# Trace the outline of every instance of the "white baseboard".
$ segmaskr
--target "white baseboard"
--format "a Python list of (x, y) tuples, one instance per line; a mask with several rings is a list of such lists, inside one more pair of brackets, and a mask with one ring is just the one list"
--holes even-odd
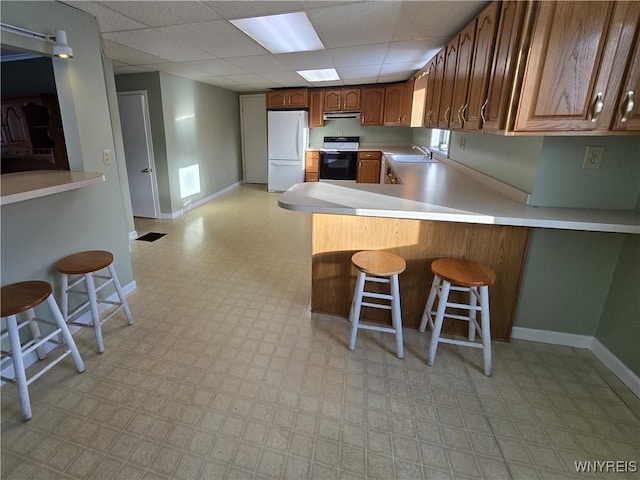
[[(38, 359), (36, 352), (34, 351), (24, 357), (24, 363), (25, 369), (34, 364)], [(136, 280), (133, 281), (121, 287), (126, 297), (137, 288)], [(90, 324), (92, 320), (90, 312), (89, 310), (75, 320), (77, 323)], [(2, 375), (10, 378), (15, 377), (12, 362), (8, 361), (9, 366), (2, 369)], [(44, 346), (44, 347), (47, 354), (56, 348), (56, 345), (48, 341)], [(69, 325), (69, 329), (72, 334), (80, 330), (83, 327), (75, 325)], [(99, 304), (99, 311), (102, 312), (112, 307), (108, 306), (110, 305)], [(106, 299), (110, 301), (117, 301), (117, 294), (115, 292)], [(4, 385), (6, 382), (0, 380), (0, 386)]]
[(512, 330), (511, 338), (551, 344), (581, 348), (590, 348), (594, 337), (574, 334), (543, 330), (518, 327), (513, 327)]
[(186, 213), (191, 210), (211, 201), (220, 196), (225, 194), (234, 189), (238, 187), (242, 182), (237, 182), (213, 194), (199, 200), (195, 202), (187, 204), (182, 208), (177, 211), (172, 213), (166, 214), (161, 213), (160, 216), (161, 219), (174, 219)]
[(640, 377), (633, 372), (617, 357), (598, 340), (594, 338), (590, 349), (595, 356), (608, 368), (614, 373), (619, 380), (623, 383), (640, 399)]
[(599, 340), (592, 336), (580, 335), (536, 329), (517, 327), (512, 327), (512, 338), (551, 344), (558, 345), (589, 349), (607, 368), (640, 399), (640, 377), (633, 372), (616, 356), (602, 344)]

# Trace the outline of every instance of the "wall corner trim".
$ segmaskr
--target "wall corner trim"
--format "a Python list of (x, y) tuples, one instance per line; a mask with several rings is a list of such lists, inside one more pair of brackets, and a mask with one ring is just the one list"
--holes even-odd
[(591, 351), (597, 359), (601, 362), (623, 383), (640, 399), (640, 377), (632, 371), (615, 355), (602, 344), (599, 340), (592, 336), (580, 335), (544, 330), (519, 327), (513, 327), (512, 332), (512, 338), (543, 343), (573, 347), (578, 348), (585, 348)]

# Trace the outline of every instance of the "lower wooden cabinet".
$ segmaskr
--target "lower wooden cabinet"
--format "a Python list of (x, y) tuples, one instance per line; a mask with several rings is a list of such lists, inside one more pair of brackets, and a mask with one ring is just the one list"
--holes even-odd
[(358, 152), (357, 183), (380, 183), (380, 173), (382, 153), (379, 151), (363, 151)]
[(320, 151), (306, 151), (305, 156), (305, 182), (315, 182), (319, 181), (319, 169)]

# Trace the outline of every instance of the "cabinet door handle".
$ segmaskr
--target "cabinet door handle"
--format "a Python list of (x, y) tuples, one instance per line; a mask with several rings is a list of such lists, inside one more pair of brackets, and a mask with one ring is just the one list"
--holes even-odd
[(463, 120), (461, 114), (464, 108), (464, 105), (461, 105), (457, 112), (457, 117), (461, 127), (463, 126)]
[(448, 114), (450, 109), (448, 106), (444, 113), (443, 117), (446, 123), (448, 124), (449, 122)]
[(487, 98), (483, 104), (480, 111), (480, 115), (483, 125), (486, 121), (486, 119), (484, 114), (486, 106), (487, 106), (488, 102), (489, 99)]
[(622, 122), (626, 122), (628, 119), (629, 115), (633, 110), (635, 104), (634, 103), (634, 92), (632, 91), (628, 91), (626, 97), (626, 104), (623, 111), (623, 114), (620, 120)]
[(596, 122), (603, 108), (603, 94), (602, 92), (598, 92), (594, 101), (591, 122)]

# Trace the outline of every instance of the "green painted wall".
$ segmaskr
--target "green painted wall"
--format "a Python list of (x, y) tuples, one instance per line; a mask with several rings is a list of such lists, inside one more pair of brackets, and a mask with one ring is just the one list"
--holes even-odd
[(171, 195), (164, 125), (164, 119), (159, 72), (149, 72), (151, 73), (120, 75), (115, 76), (116, 88), (118, 92), (131, 91), (146, 91), (150, 123), (157, 183), (160, 209), (162, 213), (172, 213)]
[[(633, 209), (640, 194), (640, 136), (611, 136), (607, 137), (544, 137), (531, 204), (537, 206), (617, 209)], [(582, 167), (587, 146), (600, 146), (606, 148), (600, 169), (587, 169)]]
[[(29, 279), (45, 279), (58, 287), (59, 281), (53, 266), (58, 259), (74, 252), (90, 249), (103, 249), (111, 251), (115, 257), (115, 265), (122, 283), (126, 285), (133, 280), (128, 241), (128, 228), (120, 187), (119, 169), (124, 168), (123, 158), (116, 157), (110, 166), (102, 163), (102, 149), (115, 150), (109, 108), (109, 102), (101, 56), (98, 26), (93, 17), (72, 7), (56, 2), (6, 2), (2, 3), (2, 21), (34, 31), (52, 33), (55, 28), (65, 29), (76, 56), (71, 60), (52, 59), (71, 169), (104, 172), (106, 181), (97, 185), (3, 206), (0, 219), (2, 232), (1, 255), (1, 268), (2, 284)], [(2, 44), (48, 54), (51, 46), (39, 41), (3, 33)]]
[(596, 334), (596, 338), (607, 348), (612, 352), (629, 368), (636, 374), (640, 376), (640, 353), (637, 348), (640, 338), (640, 235), (625, 235), (622, 247), (610, 286)]
[[(195, 202), (216, 193), (233, 184), (242, 180), (242, 159), (241, 155), (239, 98), (236, 92), (160, 72), (120, 75), (116, 76), (116, 84), (118, 92), (144, 90), (147, 94), (161, 213), (166, 215), (175, 213)], [(200, 193), (181, 199), (179, 180), (179, 169), (193, 164), (198, 164), (201, 184)]]
[[(163, 73), (160, 76), (169, 180), (171, 193), (171, 211), (174, 212), (192, 203), (216, 193), (242, 180), (242, 165), (239, 100), (238, 93), (214, 86)], [(185, 198), (181, 198), (179, 179), (179, 169), (195, 164), (199, 166), (201, 192)]]
[(310, 128), (309, 141), (311, 147), (321, 147), (322, 145), (324, 136), (360, 136), (360, 142), (363, 146), (369, 145), (408, 145), (412, 143), (412, 129), (408, 127), (377, 127), (373, 126), (361, 127), (359, 119), (336, 119), (325, 121), (325, 127)]

